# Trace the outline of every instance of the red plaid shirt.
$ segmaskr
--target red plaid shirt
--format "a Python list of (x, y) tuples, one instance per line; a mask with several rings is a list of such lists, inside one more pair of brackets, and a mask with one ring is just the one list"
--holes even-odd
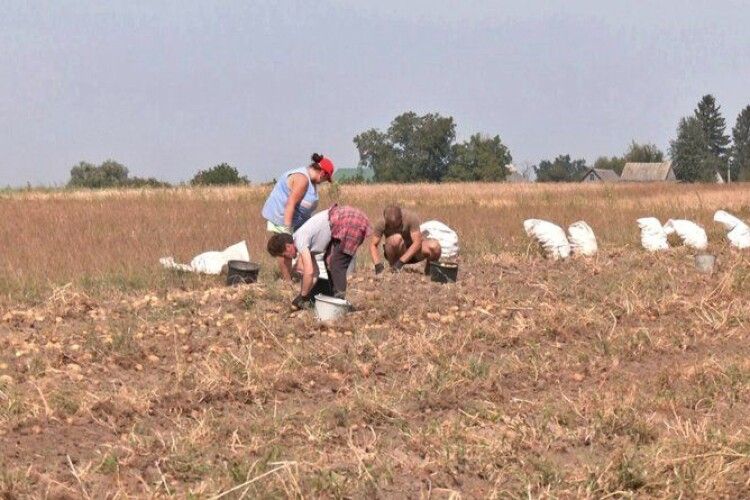
[(340, 240), (340, 248), (343, 253), (347, 255), (354, 256), (359, 246), (363, 243), (364, 239), (371, 234), (372, 230), (369, 220), (364, 212), (353, 207), (333, 205), (329, 210), (329, 218), (332, 239)]

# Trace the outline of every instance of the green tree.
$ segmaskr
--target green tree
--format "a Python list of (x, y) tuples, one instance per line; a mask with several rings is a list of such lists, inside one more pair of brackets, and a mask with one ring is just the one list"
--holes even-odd
[(750, 105), (747, 105), (740, 113), (737, 118), (736, 124), (732, 131), (733, 143), (731, 162), (732, 178), (744, 181), (750, 181)]
[(406, 175), (402, 175), (397, 166), (397, 153), (388, 139), (387, 135), (375, 129), (371, 129), (356, 136), (353, 141), (359, 153), (360, 159), (359, 166), (365, 169), (371, 169), (374, 173), (374, 180), (381, 182), (386, 181), (407, 182)]
[(714, 163), (718, 172), (726, 179), (726, 172), (729, 159), (730, 145), (730, 137), (725, 133), (726, 127), (726, 122), (720, 111), (720, 108), (712, 95), (706, 94), (699, 102), (694, 112), (694, 115), (700, 123), (707, 141), (710, 153), (715, 157)]
[(109, 159), (98, 166), (82, 161), (71, 169), (70, 174), (69, 187), (98, 189), (98, 188), (119, 187), (126, 186), (128, 182), (128, 169), (123, 165), (113, 160)]
[(560, 155), (553, 161), (544, 160), (535, 168), (536, 178), (537, 182), (575, 182), (580, 181), (587, 169), (587, 167), (584, 159), (572, 160), (569, 155)]
[(225, 163), (222, 163), (206, 170), (199, 170), (191, 180), (191, 185), (225, 185), (248, 184), (247, 178), (240, 175), (237, 169)]
[(171, 184), (167, 182), (159, 180), (153, 177), (144, 178), (136, 176), (128, 179), (127, 186), (134, 188), (162, 188), (171, 187)]
[(687, 182), (714, 182), (716, 178), (716, 173), (721, 161), (711, 150), (710, 144), (700, 121), (696, 117), (692, 116), (681, 119), (678, 128), (677, 138), (670, 143), (670, 154), (672, 158), (675, 175), (677, 179)]
[(355, 136), (354, 141), (360, 155), (360, 166), (373, 169), (376, 182), (403, 182), (422, 181), (439, 182), (447, 172), (451, 153), (451, 147), (455, 139), (455, 126), (452, 117), (444, 117), (437, 114), (428, 114), (420, 116), (413, 112), (407, 112), (395, 118), (385, 133), (372, 129)]
[(503, 181), (508, 174), (507, 165), (513, 161), (508, 149), (502, 142), (499, 136), (491, 137), (484, 137), (479, 134), (474, 134), (468, 141), (453, 146), (452, 162), (449, 167), (446, 179), (458, 181)]
[(652, 162), (664, 162), (664, 154), (655, 144), (639, 144), (633, 140), (629, 146), (628, 149), (623, 158), (623, 167), (625, 162), (647, 163)]
[(626, 162), (624, 158), (619, 157), (615, 156), (609, 157), (605, 156), (601, 156), (596, 160), (594, 164), (594, 168), (601, 169), (611, 170), (615, 171), (620, 176)]

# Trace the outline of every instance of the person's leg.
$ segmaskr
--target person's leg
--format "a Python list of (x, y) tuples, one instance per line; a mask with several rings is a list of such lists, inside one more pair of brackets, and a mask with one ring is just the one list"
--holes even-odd
[(385, 239), (384, 246), (384, 256), (390, 265), (392, 265), (406, 252), (406, 246), (404, 241), (400, 234), (393, 234)]
[(441, 253), (441, 249), (440, 245), (438, 241), (433, 239), (427, 239), (423, 240), (421, 252), (423, 254), (425, 261), (424, 274), (429, 276), (430, 272), (430, 266), (431, 262), (436, 262), (440, 259)]
[(441, 249), (439, 241), (435, 239), (423, 239), (422, 244), (421, 251), (423, 258), (433, 262), (439, 260), (441, 256)]
[(346, 293), (347, 283), (347, 269), (353, 257), (342, 252), (340, 248), (340, 242), (333, 241), (328, 266), (329, 277), (332, 284), (334, 296), (340, 298), (344, 298)]

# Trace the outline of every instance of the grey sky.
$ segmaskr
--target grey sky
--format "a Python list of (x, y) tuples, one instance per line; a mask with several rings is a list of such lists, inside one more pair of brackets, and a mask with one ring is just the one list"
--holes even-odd
[(713, 93), (721, 105), (730, 130), (740, 109), (750, 102), (750, 7), (743, 1), (553, 1), (499, 2), (423, 0), (338, 1), (141, 1), (105, 2), (5, 0), (0, 21), (0, 185), (65, 183), (71, 166), (82, 160), (98, 163), (112, 157), (128, 166), (132, 174), (176, 181), (189, 179), (195, 171), (226, 160), (254, 180), (266, 180), (286, 169), (304, 164), (314, 150), (330, 156), (338, 166), (354, 166), (358, 158), (351, 138), (369, 127), (385, 128), (402, 111), (437, 112), (455, 117), (460, 139), (474, 132), (499, 134), (518, 162), (533, 162), (565, 153), (592, 161), (599, 155), (621, 154), (631, 139), (654, 142), (666, 150), (680, 117), (690, 113), (703, 93)]

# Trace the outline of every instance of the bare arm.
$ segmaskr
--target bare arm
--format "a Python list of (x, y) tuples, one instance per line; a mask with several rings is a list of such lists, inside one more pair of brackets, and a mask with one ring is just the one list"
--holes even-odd
[(281, 256), (277, 258), (279, 266), (280, 271), (283, 280), (288, 281), (292, 281), (291, 264), (291, 259)]
[(302, 280), (300, 294), (306, 297), (311, 291), (315, 284), (317, 277), (317, 267), (313, 257), (308, 248), (298, 253), (298, 258), (301, 259), (303, 271), (302, 272)]
[(289, 179), (291, 191), (285, 206), (284, 215), (284, 225), (292, 229), (292, 225), (294, 213), (297, 206), (302, 200), (308, 188), (308, 180), (306, 176), (298, 173), (291, 175)]
[(378, 247), (382, 238), (381, 235), (373, 234), (370, 240), (370, 253), (373, 265), (378, 265), (381, 261)]
[(422, 236), (421, 231), (417, 230), (410, 233), (412, 243), (399, 260), (404, 263), (408, 262), (421, 250), (422, 242)]

